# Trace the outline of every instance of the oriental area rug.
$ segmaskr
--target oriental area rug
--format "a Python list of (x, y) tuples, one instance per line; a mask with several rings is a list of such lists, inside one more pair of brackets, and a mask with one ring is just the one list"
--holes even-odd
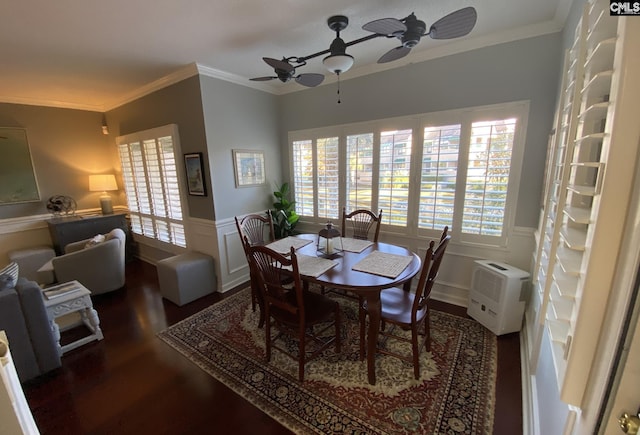
[[(376, 385), (368, 385), (366, 361), (359, 361), (359, 330), (357, 304), (353, 299), (331, 294), (340, 301), (343, 328), (341, 353), (336, 355), (332, 346), (316, 360), (306, 363), (304, 383), (299, 383), (297, 376), (297, 362), (274, 348), (270, 362), (266, 363), (264, 329), (258, 328), (258, 312), (252, 311), (250, 289), (245, 289), (160, 332), (159, 337), (205, 371), (293, 432), (301, 434), (320, 433), (383, 434), (491, 434), (493, 427), (497, 356), (497, 338), (474, 320), (431, 310), (431, 352), (421, 352), (421, 375), (419, 381), (414, 379), (412, 365), (391, 356), (376, 355)], [(396, 346), (397, 340), (388, 340), (385, 346)], [(412, 353), (408, 344), (399, 344), (406, 347), (406, 353)]]

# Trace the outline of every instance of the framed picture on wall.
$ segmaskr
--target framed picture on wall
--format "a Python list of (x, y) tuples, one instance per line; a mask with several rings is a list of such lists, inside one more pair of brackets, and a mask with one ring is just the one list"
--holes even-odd
[(265, 184), (266, 180), (265, 173), (265, 159), (263, 151), (251, 150), (233, 150), (233, 157), (235, 177), (236, 187), (247, 187)]
[(188, 189), (188, 194), (196, 196), (207, 196), (204, 175), (204, 170), (202, 158), (202, 152), (197, 153), (190, 153), (184, 155), (186, 174)]

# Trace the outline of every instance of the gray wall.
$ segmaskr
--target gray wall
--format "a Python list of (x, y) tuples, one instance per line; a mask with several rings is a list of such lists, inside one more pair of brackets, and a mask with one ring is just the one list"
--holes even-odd
[(209, 192), (206, 197), (188, 196), (188, 210), (191, 217), (211, 220), (215, 219), (215, 214), (212, 196), (210, 192), (211, 180), (209, 175), (207, 142), (206, 141), (200, 89), (200, 81), (197, 75), (147, 95), (110, 111), (106, 115), (110, 133), (111, 145), (115, 153), (115, 137), (170, 124), (177, 124), (179, 133), (182, 153), (202, 152), (205, 166), (204, 170), (205, 182)]
[[(432, 60), (349, 80), (343, 79), (341, 85), (341, 104), (337, 104), (336, 83), (281, 96), (281, 135), (285, 139), (288, 131), (460, 108), (521, 100), (530, 100), (530, 111), (519, 197), (515, 225), (535, 228), (538, 222), (543, 174), (549, 133), (552, 127), (558, 80), (562, 59), (560, 33), (503, 44)], [(282, 149), (283, 176), (285, 180), (290, 178), (288, 146), (283, 140)]]
[[(40, 201), (16, 204), (8, 204), (0, 205), (0, 219), (20, 217), (47, 213), (46, 206), (47, 199), (53, 195), (66, 195), (76, 199), (78, 209), (98, 208), (100, 192), (88, 192), (88, 175), (92, 173), (115, 173), (115, 167), (119, 167), (117, 156), (109, 146), (109, 138), (101, 133), (102, 114), (97, 112), (4, 103), (0, 103), (0, 126), (26, 128), (35, 174), (39, 187)], [(125, 204), (124, 199), (116, 195), (112, 195), (114, 204)]]
[[(290, 178), (287, 131), (519, 100), (530, 100), (530, 114), (516, 225), (536, 227), (548, 136), (552, 124), (562, 53), (561, 34), (553, 34), (467, 52), (349, 80), (342, 80), (342, 104), (336, 104), (336, 83), (298, 92), (277, 96), (205, 76), (194, 76), (107, 112), (110, 136), (102, 136), (100, 128), (102, 115), (95, 112), (4, 104), (0, 104), (0, 125), (27, 128), (42, 198), (55, 194), (66, 194), (78, 199), (80, 208), (93, 207), (98, 195), (87, 191), (87, 173), (112, 171), (118, 164), (114, 143), (116, 136), (173, 123), (178, 125), (183, 153), (203, 152), (208, 193), (207, 197), (188, 196), (189, 216), (210, 220), (222, 219), (271, 207), (273, 187)], [(236, 188), (233, 174), (232, 149), (256, 149), (265, 151), (267, 183), (264, 187)], [(42, 202), (0, 207), (0, 217), (22, 216), (46, 212)], [(115, 203), (125, 204), (121, 192)]]
[[(267, 209), (272, 206), (274, 185), (280, 183), (282, 170), (280, 153), (283, 142), (278, 135), (278, 109), (276, 96), (239, 85), (201, 75), (202, 97), (210, 164), (216, 215), (217, 220)], [(266, 184), (262, 186), (236, 188), (235, 183), (232, 153), (232, 149), (262, 150), (265, 154)]]

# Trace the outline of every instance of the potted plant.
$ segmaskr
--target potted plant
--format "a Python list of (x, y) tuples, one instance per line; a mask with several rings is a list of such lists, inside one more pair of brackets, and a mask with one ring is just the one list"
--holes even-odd
[(274, 230), (276, 239), (280, 239), (288, 236), (294, 234), (294, 229), (299, 219), (299, 214), (298, 216), (295, 210), (295, 201), (289, 199), (290, 192), (289, 187), (289, 183), (284, 182), (279, 189), (273, 192), (276, 200), (273, 204), (273, 209), (269, 210), (274, 226)]

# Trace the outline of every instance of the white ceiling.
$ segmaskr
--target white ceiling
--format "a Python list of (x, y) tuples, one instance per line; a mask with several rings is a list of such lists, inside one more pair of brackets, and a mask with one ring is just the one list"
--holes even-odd
[[(342, 80), (474, 48), (559, 31), (563, 26), (572, 0), (252, 0), (8, 0), (2, 6), (3, 18), (0, 27), (0, 102), (58, 106), (100, 111), (116, 107), (151, 86), (159, 86), (173, 75), (199, 67), (198, 71), (279, 94), (306, 89), (295, 82), (250, 82), (248, 78), (271, 75), (274, 71), (262, 61), (261, 57), (305, 56), (328, 48), (335, 35), (326, 25), (327, 17), (338, 14), (345, 15), (350, 19), (349, 27), (340, 33), (346, 42), (368, 35), (361, 26), (375, 19), (390, 17), (401, 19), (413, 12), (429, 26), (444, 15), (467, 6), (476, 7), (478, 23), (468, 36), (455, 40), (438, 41), (425, 37), (403, 60), (381, 65), (375, 62), (384, 53), (399, 44), (397, 39), (377, 38), (348, 48), (347, 52), (356, 58), (353, 68), (342, 75)], [(320, 56), (296, 71), (325, 73)], [(327, 74), (324, 85), (336, 79)]]

